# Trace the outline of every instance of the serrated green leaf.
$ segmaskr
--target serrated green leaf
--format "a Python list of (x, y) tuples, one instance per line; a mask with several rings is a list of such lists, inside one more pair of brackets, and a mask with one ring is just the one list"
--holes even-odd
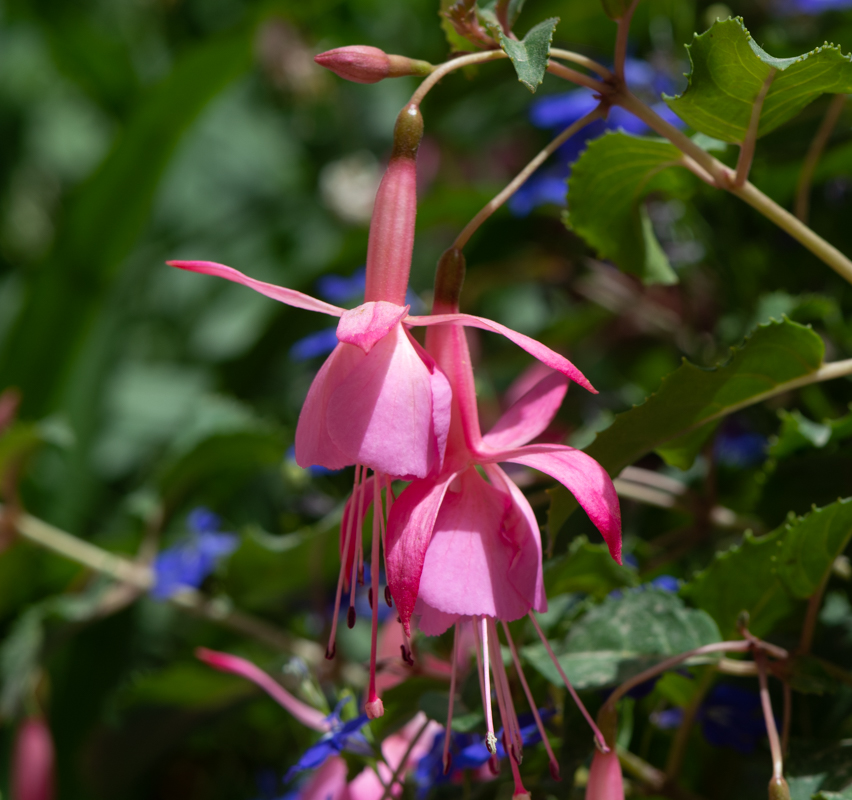
[(544, 577), (547, 594), (552, 597), (560, 594), (578, 592), (588, 594), (598, 599), (602, 599), (613, 590), (637, 585), (639, 579), (634, 571), (618, 564), (612, 559), (605, 544), (590, 544), (584, 535), (572, 541), (568, 554), (546, 561)]
[(768, 633), (774, 625), (792, 611), (795, 599), (806, 599), (816, 591), (838, 555), (842, 553), (852, 536), (852, 499), (846, 499), (814, 511), (800, 518), (794, 518), (765, 536), (757, 538), (746, 532), (742, 543), (723, 553), (718, 554), (712, 564), (685, 587), (682, 592), (713, 617), (726, 637), (734, 634), (739, 613), (746, 610), (750, 616), (749, 627), (758, 637)]
[(852, 93), (852, 56), (843, 55), (839, 47), (827, 44), (796, 58), (778, 59), (770, 56), (756, 44), (740, 18), (718, 21), (705, 33), (697, 35), (688, 49), (692, 68), (687, 89), (681, 96), (664, 98), (671, 109), (694, 129), (729, 143), (741, 143), (745, 138), (755, 101), (772, 69), (777, 71), (766, 94), (759, 119), (758, 136), (765, 135), (792, 118), (807, 105), (823, 93)]
[(511, 30), (522, 10), (526, 0), (487, 0), (487, 2), (482, 2), (477, 4), (477, 12), (490, 23), (490, 25), (496, 32), (500, 27), (499, 23), (500, 11), (504, 9), (505, 17)]
[[(719, 631), (714, 621), (704, 611), (687, 608), (676, 595), (657, 590), (633, 590), (618, 598), (609, 597), (572, 626), (562, 648), (556, 650), (559, 661), (575, 688), (584, 689), (616, 685), (669, 656), (720, 640)], [(542, 644), (523, 647), (523, 656), (548, 680), (559, 685), (560, 677)]]
[(660, 447), (656, 448), (655, 452), (670, 466), (683, 470), (689, 470), (699, 452), (718, 426), (718, 421), (708, 423), (681, 437), (675, 439)]
[(795, 598), (806, 599), (816, 592), (835, 560), (845, 549), (852, 535), (852, 498), (847, 498), (788, 522), (781, 528), (783, 545), (778, 559), (778, 574), (787, 589)]
[[(812, 373), (822, 365), (825, 344), (811, 328), (786, 320), (760, 325), (740, 346), (732, 349), (729, 359), (715, 368), (705, 369), (687, 362), (663, 380), (659, 390), (642, 404), (617, 416), (611, 426), (599, 434), (586, 451), (614, 476), (642, 456), (719, 418), (764, 399), (767, 393), (783, 389), (784, 384)], [(552, 490), (549, 524), (555, 534), (576, 507), (576, 502), (566, 489), (558, 487)]]
[(507, 37), (503, 32), (499, 30), (499, 38), (501, 47), (511, 60), (518, 76), (519, 81), (534, 93), (542, 81), (547, 67), (552, 37), (560, 18), (549, 18), (530, 29), (522, 41), (518, 41)]
[(681, 152), (670, 143), (662, 140), (632, 136), (622, 132), (609, 132), (590, 143), (573, 166), (568, 183), (568, 210), (565, 216), (565, 223), (588, 242), (604, 258), (612, 260), (623, 271), (640, 276), (645, 283), (675, 284), (677, 279), (653, 232), (653, 228), (642, 201), (651, 192), (661, 191), (683, 197), (694, 183), (685, 169), (672, 169), (679, 164)]
[(775, 458), (783, 458), (806, 449), (821, 449), (832, 443), (844, 440), (852, 436), (852, 412), (840, 418), (819, 423), (810, 420), (797, 410), (790, 412), (783, 409), (779, 411), (781, 428), (769, 447), (769, 455)]
[(719, 554), (707, 569), (700, 573), (682, 589), (682, 593), (712, 617), (719, 626), (724, 638), (736, 636), (739, 614), (746, 610), (749, 614), (749, 627), (755, 635), (762, 636), (769, 632), (776, 623), (788, 615), (794, 607), (793, 601), (777, 576), (777, 561), (783, 545), (780, 531), (757, 538), (747, 531), (741, 544)]

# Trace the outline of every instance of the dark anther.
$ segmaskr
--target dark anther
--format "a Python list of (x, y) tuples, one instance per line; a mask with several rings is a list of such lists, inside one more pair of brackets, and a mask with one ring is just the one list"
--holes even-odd
[(354, 606), (350, 606), (348, 610), (347, 623), (348, 627), (351, 629), (354, 627), (356, 619), (356, 614)]
[(392, 598), (389, 586), (386, 585), (384, 591), (385, 600), (388, 606), (388, 607), (392, 607)]
[(368, 596), (369, 606), (372, 611), (373, 608), (373, 591), (371, 586), (368, 591)]

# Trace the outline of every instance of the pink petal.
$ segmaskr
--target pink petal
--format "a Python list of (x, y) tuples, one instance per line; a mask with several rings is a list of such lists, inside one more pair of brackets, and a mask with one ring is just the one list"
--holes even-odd
[(582, 451), (560, 445), (533, 445), (506, 451), (489, 459), (523, 464), (552, 476), (569, 489), (601, 533), (614, 560), (621, 564), (621, 522), (619, 502), (612, 480), (601, 465)]
[(443, 464), (451, 420), (453, 394), (450, 382), (430, 353), (426, 350), (406, 331), (410, 342), (418, 355), (430, 371), (432, 395), (432, 425), (435, 438), (435, 462), (432, 468), (440, 470)]
[(461, 618), (461, 615), (455, 614), (449, 614), (433, 608), (424, 602), (422, 597), (418, 597), (415, 607), (414, 614), (417, 629), (423, 634), (427, 636), (438, 636), (445, 632)]
[(560, 372), (551, 372), (548, 376), (542, 379), (505, 412), (494, 426), (483, 438), (483, 443), (486, 447), (504, 449), (525, 444), (540, 435), (548, 426), (557, 412), (568, 389), (568, 379)]
[(361, 348), (365, 354), (370, 352), (373, 346), (407, 315), (410, 306), (401, 307), (389, 302), (379, 301), (365, 303), (351, 310), (344, 312), (340, 319), (337, 330), (337, 337), (340, 342), (345, 342)]
[(486, 464), (483, 468), (487, 476), (495, 487), (508, 493), (513, 501), (504, 528), (504, 536), (512, 540), (519, 552), (509, 572), (509, 580), (518, 592), (528, 600), (533, 610), (543, 614), (547, 609), (547, 601), (543, 578), (541, 532), (534, 513), (526, 497), (505, 472), (495, 464)]
[(341, 450), (330, 437), (327, 424), (329, 401), (334, 392), (349, 376), (352, 371), (367, 358), (360, 349), (351, 345), (340, 343), (331, 353), (315, 377), (301, 410), (295, 437), (295, 455), (297, 463), (304, 468), (317, 465), (334, 470), (356, 463), (356, 459)]
[(586, 791), (585, 800), (624, 800), (625, 796), (621, 769), (618, 756), (614, 749), (605, 754), (596, 749), (590, 769)]
[(382, 338), (329, 396), (325, 422), (329, 435), (339, 450), (346, 455), (349, 463), (359, 463), (388, 475), (426, 477), (434, 463), (435, 451), (432, 416), (432, 384), (429, 370), (414, 350), (403, 327), (398, 325)]
[(199, 659), (218, 670), (238, 675), (254, 683), (266, 692), (301, 723), (320, 732), (329, 732), (331, 725), (322, 713), (295, 698), (265, 672), (249, 661), (234, 655), (210, 650), (201, 647), (196, 649), (196, 655)]
[(594, 393), (598, 393), (583, 375), (570, 361), (534, 339), (493, 321), (471, 315), (458, 313), (427, 316), (410, 316), (404, 319), (405, 325), (422, 326), (439, 325), (456, 322), (469, 326), (498, 333), (509, 339), (543, 363), (565, 375), (573, 381)]
[(390, 589), (406, 633), (410, 637), (410, 622), (417, 598), (425, 556), (439, 510), (448, 486), (455, 476), (451, 473), (435, 479), (413, 481), (393, 504), (388, 520), (386, 542), (387, 578)]
[(467, 616), (486, 615), (511, 621), (525, 616), (536, 599), (537, 583), (541, 582), (541, 551), (538, 531), (531, 532), (523, 513), (513, 513), (513, 497), (487, 483), (474, 468), (469, 468), (456, 479), (445, 494), (425, 557), (418, 593), (425, 603), (441, 612)]
[(343, 309), (294, 290), (257, 280), (249, 277), (235, 269), (218, 263), (205, 261), (184, 261), (174, 260), (165, 262), (170, 266), (189, 271), (221, 277), (246, 286), (266, 296), (291, 306), (339, 317), (344, 313)]
[(319, 767), (305, 786), (299, 792), (299, 800), (345, 800), (348, 796), (348, 790), (346, 778), (348, 769), (345, 760), (339, 756), (331, 756)]

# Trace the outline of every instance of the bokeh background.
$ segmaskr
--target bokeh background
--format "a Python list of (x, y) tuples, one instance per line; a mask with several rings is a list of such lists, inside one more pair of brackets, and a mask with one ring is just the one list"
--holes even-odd
[[(270, 282), (356, 304), (372, 199), (389, 151), (394, 119), (417, 83), (405, 78), (368, 86), (346, 83), (313, 64), (313, 54), (354, 42), (439, 63), (449, 52), (434, 0), (320, 0), (264, 3), (239, 0), (5, 0), (0, 3), (0, 386), (20, 391), (19, 419), (32, 424), (36, 443), (19, 470), (0, 454), (6, 503), (18, 495), (28, 512), (107, 549), (135, 556), (186, 540), (190, 511), (205, 506), (220, 516), (220, 530), (239, 534), (239, 547), (202, 585), (206, 592), (304, 640), (323, 641), (336, 569), (336, 525), (352, 476), (298, 469), (290, 449), (301, 403), (322, 357), (322, 330), (334, 322), (277, 304), (241, 287), (167, 268), (167, 258), (214, 259)], [(329, 668), (286, 654), (147, 596), (106, 611), (101, 584), (70, 562), (7, 536), (0, 559), (0, 629), (7, 669), (34, 670), (31, 700), (46, 710), (57, 746), (60, 798), (257, 798), (283, 795), (280, 778), (312, 737), (265, 697), (194, 662), (196, 645), (235, 650), (284, 669), (286, 680), (326, 703), (369, 646), (361, 621), (342, 641), (344, 657)], [(849, 286), (781, 231), (730, 196), (697, 185), (688, 199), (653, 198), (649, 209), (657, 232), (681, 280), (677, 286), (647, 288), (600, 261), (561, 223), (559, 207), (537, 195), (488, 221), (467, 249), (469, 269), (462, 310), (494, 318), (569, 354), (601, 392), (595, 397), (573, 388), (559, 416), (560, 436), (582, 447), (619, 412), (644, 399), (686, 357), (702, 366), (714, 365), (757, 323), (784, 313), (819, 330), (833, 359), (852, 357)], [(411, 288), (427, 309), (435, 262), (461, 228), (549, 138), (532, 120), (538, 100), (570, 89), (549, 76), (534, 99), (503, 61), (446, 78), (423, 103), (426, 131), (419, 164), (420, 202)], [(768, 464), (765, 443), (779, 428), (778, 407), (797, 407), (812, 420), (841, 417), (850, 399), (850, 383), (839, 380), (739, 415), (721, 430), (725, 440), (686, 477), (698, 496), (753, 515), (762, 529), (850, 492), (852, 456), (848, 448)], [(852, 11), (819, 3), (743, 0), (728, 8), (690, 0), (642, 0), (634, 23), (630, 52), (679, 90), (688, 67), (683, 45), (720, 15), (740, 14), (760, 45), (775, 56), (797, 55), (828, 39), (852, 51)], [(696, 537), (684, 553), (652, 547), (648, 541), (685, 523), (677, 514), (624, 503), (626, 546), (645, 581), (664, 573), (686, 578), (735, 536)], [(815, 229), (846, 253), (852, 252), (852, 113), (844, 112), (814, 184), (811, 215)], [(759, 144), (753, 181), (781, 203), (791, 205), (801, 160), (828, 104), (825, 97)], [(615, 30), (596, 0), (529, 0), (519, 28), (559, 15), (556, 43), (608, 61)], [(756, 797), (767, 761), (700, 741), (689, 768), (705, 776), (707, 797)], [(484, 334), (473, 339), (484, 421), (496, 419), (503, 393), (531, 361), (513, 345)], [(809, 735), (830, 724), (849, 735), (852, 693), (838, 700), (807, 696)], [(837, 659), (852, 658), (852, 615), (842, 586), (835, 607)], [(18, 707), (0, 718), (0, 787), (4, 786)], [(557, 554), (579, 535), (598, 536), (578, 513), (554, 537)], [(638, 722), (649, 753), (664, 752), (668, 733), (646, 721)], [(56, 598), (90, 598), (90, 606), (75, 617)], [(544, 521), (546, 482), (529, 495)], [(509, 790), (497, 782), (474, 788), (484, 796)], [(546, 792), (570, 797), (570, 781)]]

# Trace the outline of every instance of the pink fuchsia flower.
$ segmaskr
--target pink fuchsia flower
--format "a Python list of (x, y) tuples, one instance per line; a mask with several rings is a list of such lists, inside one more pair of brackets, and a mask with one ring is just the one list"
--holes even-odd
[(367, 84), (375, 83), (389, 77), (418, 76), (428, 75), (434, 67), (427, 62), (398, 55), (390, 55), (376, 47), (360, 45), (351, 45), (323, 52), (314, 57), (316, 63), (332, 71), (340, 77), (353, 82)]
[(605, 754), (596, 748), (590, 771), (586, 789), (585, 800), (624, 800), (625, 796), (621, 768), (617, 754), (614, 749)]
[(11, 800), (53, 800), (55, 793), (55, 750), (50, 730), (43, 717), (31, 717), (23, 721), (17, 731), (12, 761), (11, 782), (10, 786)]

